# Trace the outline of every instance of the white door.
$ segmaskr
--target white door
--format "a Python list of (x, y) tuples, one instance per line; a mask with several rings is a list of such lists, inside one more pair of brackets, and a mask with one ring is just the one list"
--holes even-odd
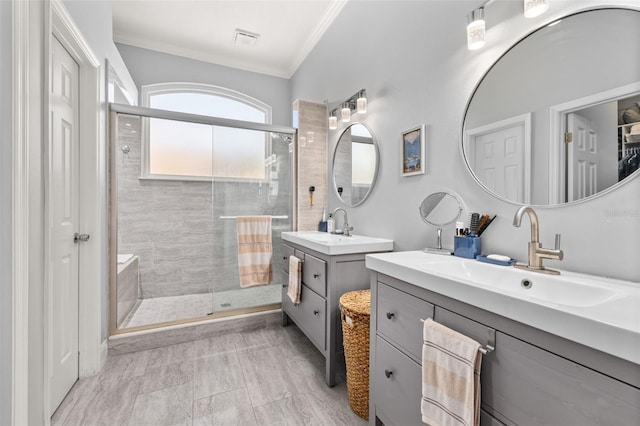
[(49, 113), (51, 121), (49, 186), (48, 190), (50, 230), (49, 259), (51, 306), (50, 338), (51, 342), (51, 414), (53, 413), (78, 378), (79, 361), (78, 348), (78, 324), (79, 320), (78, 295), (79, 278), (78, 273), (78, 245), (73, 241), (78, 224), (78, 206), (79, 190), (78, 179), (79, 153), (78, 138), (79, 66), (57, 39), (53, 38), (50, 57), (51, 67), (51, 86)]
[(509, 127), (473, 136), (474, 163), (472, 167), (479, 180), (490, 190), (503, 198), (513, 201), (523, 203), (528, 202), (525, 198), (525, 179), (524, 124), (520, 123)]
[(590, 121), (583, 117), (575, 113), (567, 114), (567, 126), (568, 132), (572, 134), (572, 142), (567, 145), (567, 201), (571, 201), (581, 199), (597, 193), (598, 189), (599, 156), (598, 153), (598, 136)]

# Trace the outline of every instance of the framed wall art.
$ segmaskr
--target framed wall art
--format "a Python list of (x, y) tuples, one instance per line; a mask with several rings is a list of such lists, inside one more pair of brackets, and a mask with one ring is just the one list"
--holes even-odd
[(422, 125), (402, 132), (402, 161), (401, 176), (411, 176), (425, 173), (425, 125)]

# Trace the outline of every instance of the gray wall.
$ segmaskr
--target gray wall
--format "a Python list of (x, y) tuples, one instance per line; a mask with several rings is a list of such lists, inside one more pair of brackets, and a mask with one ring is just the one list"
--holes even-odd
[(140, 87), (150, 84), (170, 82), (191, 82), (214, 85), (235, 90), (264, 102), (272, 107), (272, 124), (291, 126), (291, 107), (289, 81), (285, 79), (227, 67), (123, 44), (116, 44), (136, 84)]
[[(487, 6), (487, 47), (471, 53), (466, 47), (465, 14), (479, 5), (479, 1), (405, 1), (349, 2), (299, 69), (292, 79), (292, 97), (318, 101), (328, 99), (332, 106), (364, 87), (369, 95), (369, 112), (361, 120), (370, 127), (379, 140), (381, 161), (378, 179), (369, 199), (359, 207), (347, 209), (355, 233), (392, 238), (398, 251), (420, 249), (435, 241), (435, 230), (423, 223), (418, 214), (418, 207), (423, 198), (432, 192), (447, 189), (457, 193), (466, 205), (464, 216), (473, 211), (498, 214), (497, 218), (482, 238), (485, 253), (500, 253), (526, 261), (530, 231), (526, 220), (521, 228), (514, 228), (511, 223), (518, 205), (498, 200), (479, 188), (467, 169), (461, 154), (461, 128), (465, 107), (474, 87), (493, 62), (515, 42), (534, 28), (569, 12), (594, 5), (593, 1), (551, 2), (550, 11), (538, 19), (523, 19), (522, 2), (498, 1)], [(541, 239), (544, 246), (552, 246), (555, 232), (563, 235), (564, 261), (546, 264), (564, 269), (637, 281), (640, 276), (640, 246), (632, 236), (640, 233), (640, 179), (636, 176), (617, 189), (594, 200), (569, 206), (537, 208), (541, 226)], [(427, 124), (427, 148), (426, 175), (400, 177), (400, 132), (422, 123)], [(329, 133), (329, 153), (333, 149), (344, 126), (340, 124), (338, 129)], [(452, 247), (453, 231), (449, 228), (443, 235), (444, 246)], [(331, 208), (342, 205), (333, 191), (328, 191)]]
[(12, 36), (11, 3), (3, 0), (0, 4), (0, 142), (0, 175), (0, 424), (10, 424), (11, 414), (11, 347), (12, 319), (11, 315), (12, 299), (12, 269), (11, 226), (12, 197), (11, 182), (12, 156), (11, 131), (11, 108), (12, 96), (11, 71), (12, 65), (11, 48)]

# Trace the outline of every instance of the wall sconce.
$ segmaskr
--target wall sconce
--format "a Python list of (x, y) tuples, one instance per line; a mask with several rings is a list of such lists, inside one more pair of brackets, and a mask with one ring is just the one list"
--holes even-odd
[(340, 117), (342, 122), (347, 123), (351, 121), (351, 115), (355, 113), (366, 113), (367, 111), (368, 103), (365, 89), (361, 89), (351, 97), (329, 112), (329, 129), (337, 129), (338, 111), (340, 112)]
[(329, 129), (337, 129), (337, 117), (335, 114), (335, 110), (333, 111), (331, 111), (329, 118)]
[(474, 10), (468, 14), (467, 19), (468, 23), (467, 28), (467, 41), (469, 50), (476, 50), (482, 48), (485, 44), (485, 31), (484, 6)]
[(346, 123), (350, 122), (351, 116), (351, 110), (348, 104), (346, 103), (342, 105), (341, 114), (341, 121)]
[(533, 18), (539, 16), (548, 10), (549, 6), (549, 0), (524, 0), (524, 16), (527, 18)]

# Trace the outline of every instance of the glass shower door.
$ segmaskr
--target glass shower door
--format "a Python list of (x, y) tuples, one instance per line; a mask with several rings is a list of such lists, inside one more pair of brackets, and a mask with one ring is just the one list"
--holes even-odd
[[(292, 230), (293, 217), (292, 146), (292, 135), (261, 131), (214, 126), (214, 136), (212, 166), (214, 178), (212, 188), (213, 212), (213, 246), (212, 313), (218, 313), (231, 311), (248, 312), (278, 307), (281, 301), (280, 271), (282, 271), (281, 232)], [(238, 227), (238, 217), (271, 221), (270, 235), (265, 234), (258, 240), (271, 242), (271, 272), (269, 275), (263, 253), (264, 245), (241, 244), (239, 254), (239, 240), (247, 230)], [(268, 226), (263, 225), (258, 232), (268, 232)], [(243, 267), (242, 275), (240, 269), (241, 263)], [(250, 280), (247, 275), (254, 275)]]

